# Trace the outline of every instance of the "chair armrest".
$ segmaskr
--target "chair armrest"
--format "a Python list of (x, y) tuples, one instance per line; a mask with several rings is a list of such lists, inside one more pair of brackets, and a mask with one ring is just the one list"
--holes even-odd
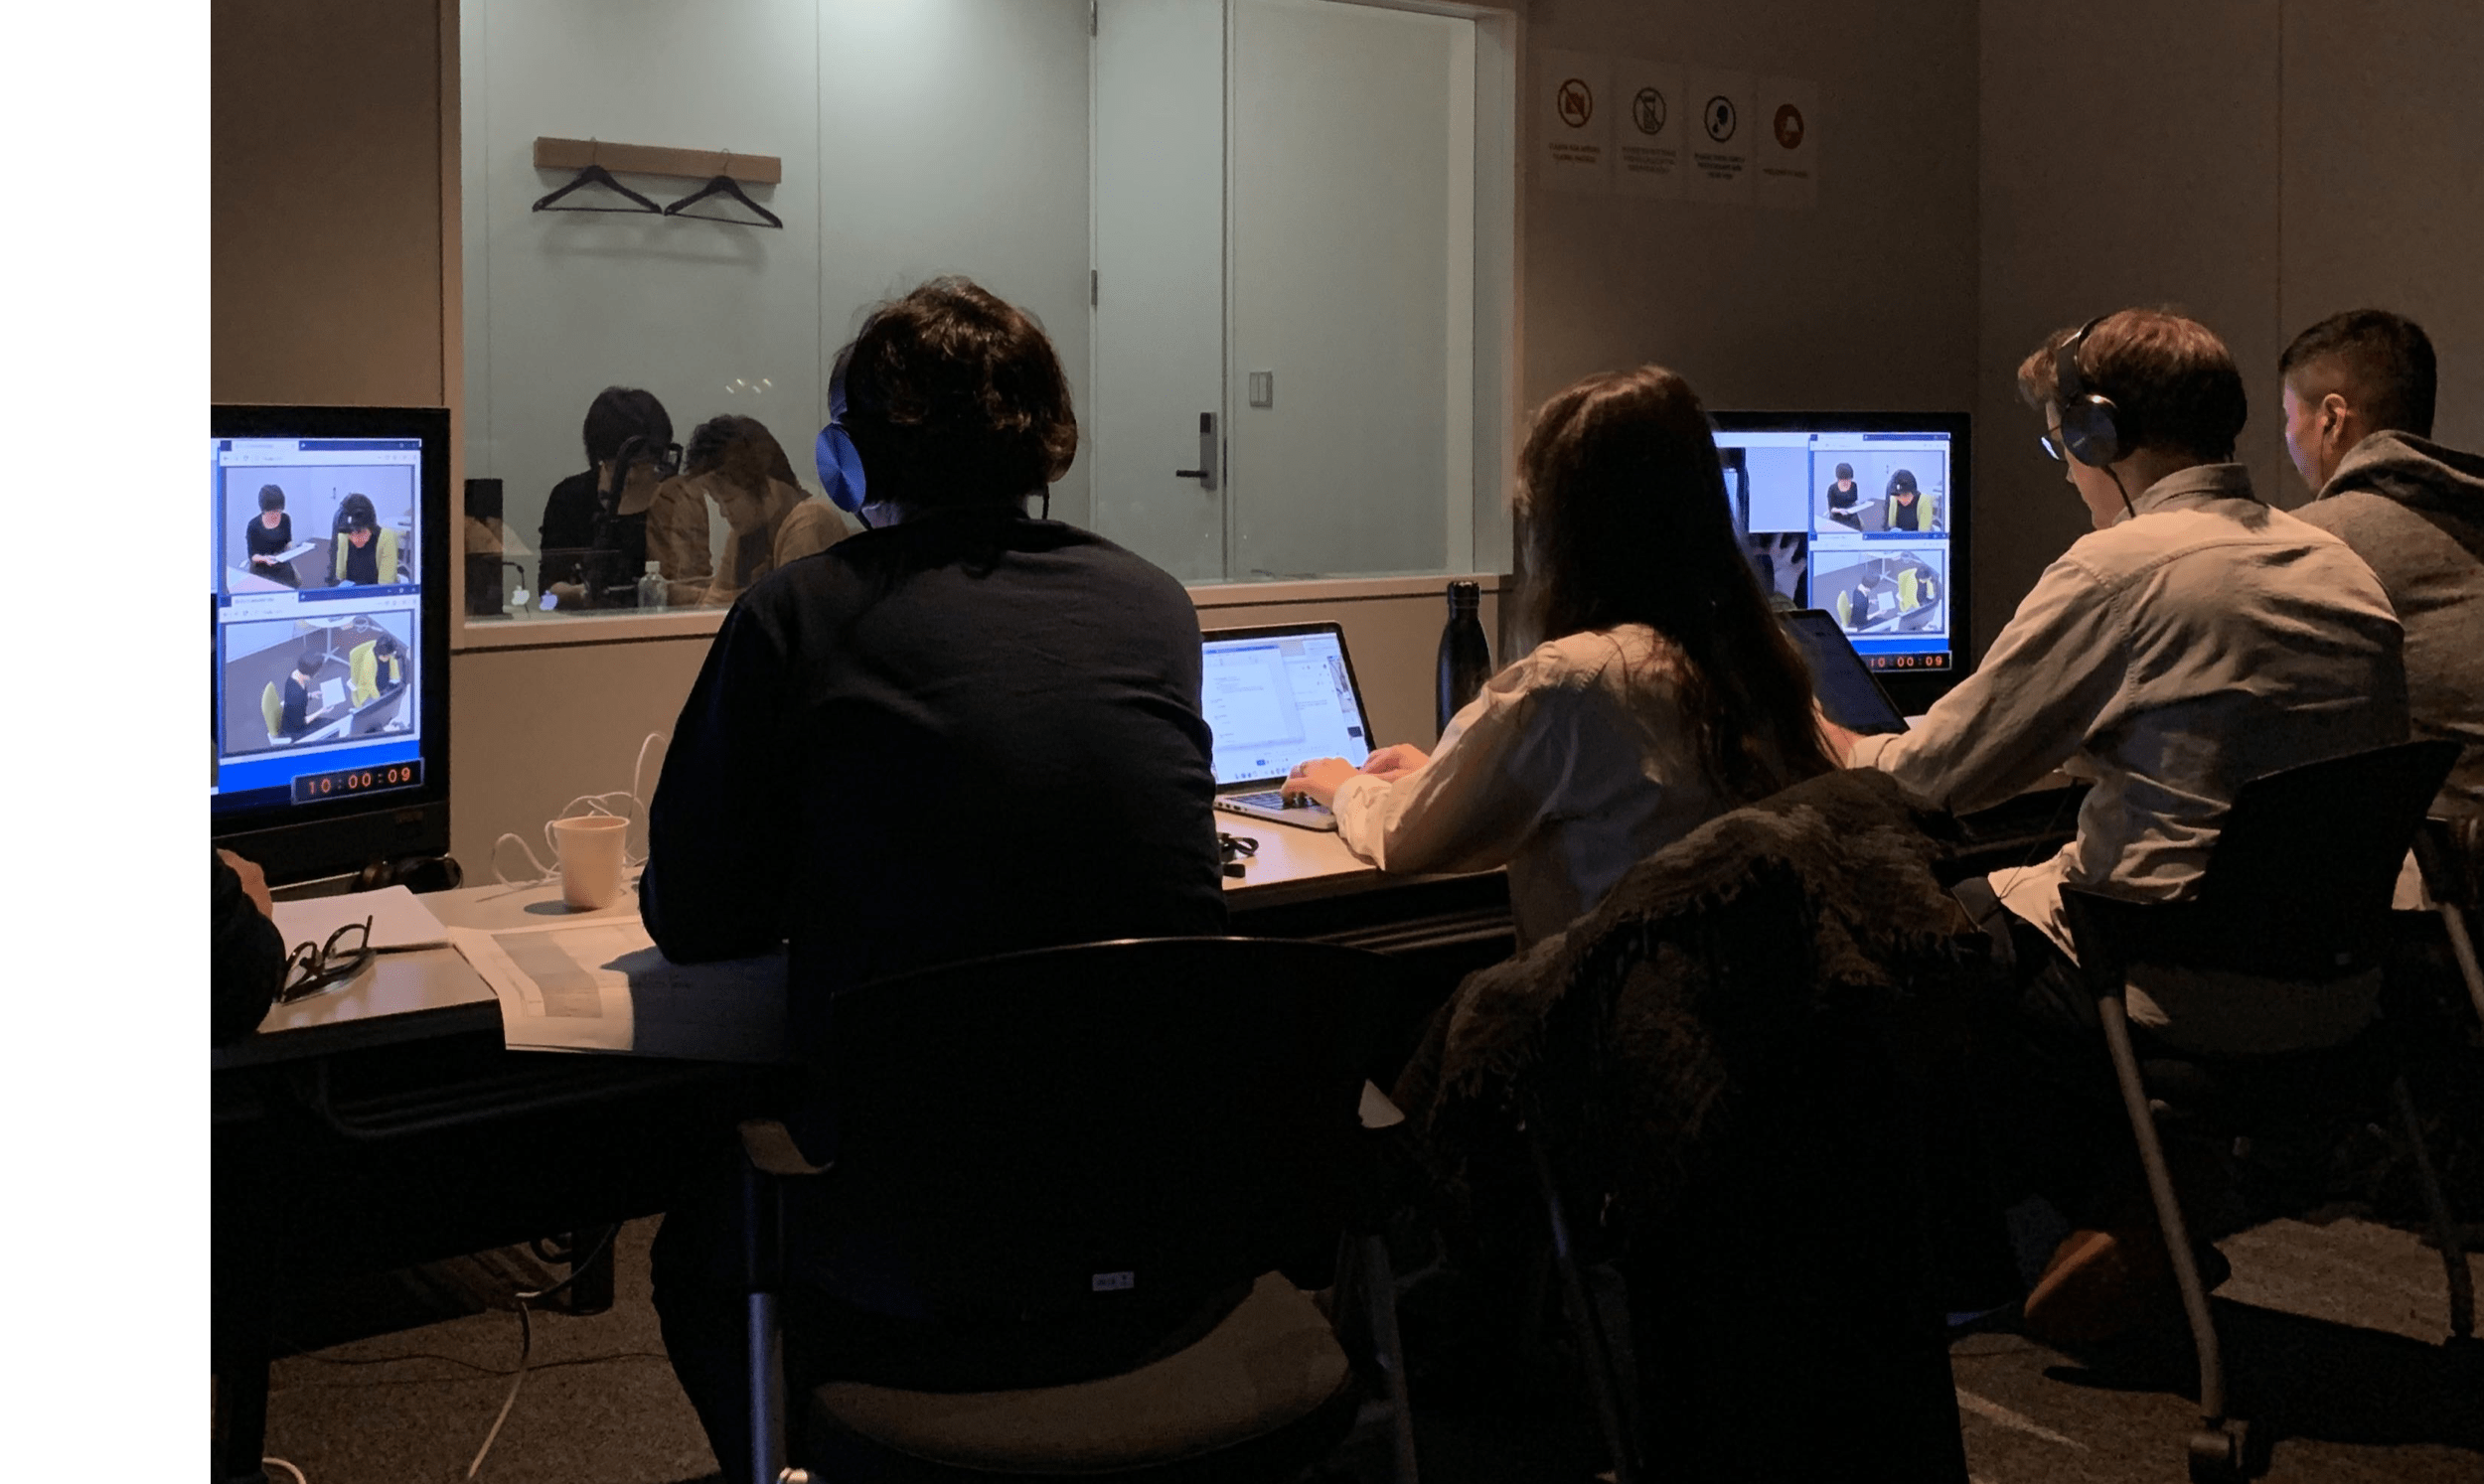
[(783, 1123), (772, 1119), (751, 1119), (738, 1124), (738, 1131), (745, 1157), (752, 1168), (765, 1175), (782, 1178), (810, 1177), (823, 1173), (830, 1166), (809, 1162)]

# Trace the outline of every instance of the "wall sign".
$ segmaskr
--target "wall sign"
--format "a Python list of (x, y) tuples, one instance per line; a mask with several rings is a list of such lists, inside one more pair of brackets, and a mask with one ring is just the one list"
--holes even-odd
[(1617, 109), (1612, 95), (1610, 59), (1594, 54), (1547, 50), (1539, 54), (1536, 116), (1533, 122), (1538, 182), (1550, 190), (1602, 193), (1610, 188), (1612, 141)]
[(1749, 204), (1752, 200), (1755, 126), (1751, 79), (1749, 74), (1692, 67), (1684, 71), (1685, 99), (1692, 105), (1691, 126), (1686, 132), (1687, 158), (1683, 189), (1685, 199), (1730, 204)]
[(1693, 121), (1683, 95), (1683, 70), (1677, 65), (1632, 58), (1617, 59), (1612, 71), (1613, 94), (1619, 116), (1614, 125), (1613, 189), (1619, 194), (1674, 200), (1681, 196), (1686, 134)]
[(1765, 126), (1755, 145), (1754, 201), (1762, 207), (1802, 210), (1815, 207), (1817, 166), (1817, 86), (1809, 80), (1783, 77), (1761, 77), (1754, 88), (1758, 116)]

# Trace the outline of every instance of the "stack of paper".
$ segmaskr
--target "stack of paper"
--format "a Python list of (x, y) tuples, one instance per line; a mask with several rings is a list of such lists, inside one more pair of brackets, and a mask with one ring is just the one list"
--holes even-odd
[(453, 930), (449, 941), (493, 989), (499, 1001), (509, 1049), (592, 1051), (730, 1062), (778, 1062), (791, 1060), (785, 1015), (786, 962), (783, 955), (697, 965), (675, 965), (663, 957), (639, 920), (631, 917), (503, 930)]

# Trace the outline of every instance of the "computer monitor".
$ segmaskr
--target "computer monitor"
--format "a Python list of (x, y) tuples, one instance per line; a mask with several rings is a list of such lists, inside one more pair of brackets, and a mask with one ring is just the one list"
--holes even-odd
[(278, 884), (446, 853), (448, 842), (448, 416), (445, 410), (219, 405), (212, 409), (208, 464), (212, 613), (211, 816), (215, 841), (257, 861)]
[(1857, 652), (1902, 706), (1919, 713), (1954, 684), (1973, 658), (1969, 623), (1970, 424), (1964, 413), (1716, 412), (1716, 438), (1736, 521), (1759, 575), (1780, 607), (1833, 613)]

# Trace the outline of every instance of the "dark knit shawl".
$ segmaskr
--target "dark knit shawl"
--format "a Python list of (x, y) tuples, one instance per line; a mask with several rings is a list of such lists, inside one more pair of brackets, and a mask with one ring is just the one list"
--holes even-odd
[(1843, 1058), (1858, 1039), (1901, 1086), (1962, 1047), (1976, 993), (1992, 981), (1988, 951), (1931, 871), (1954, 826), (1875, 770), (1828, 773), (1719, 817), (1632, 868), (1592, 912), (1526, 954), (1470, 975), (1439, 1014), (1396, 1091), (1451, 1212), (1505, 1198), (1533, 1203), (1532, 1190), (1493, 1190), (1526, 1168), (1507, 1154), (1519, 1117), (1533, 1119), (1576, 1196), (1604, 1195), (1607, 1225), (1661, 1211), (1744, 1106), (1761, 1099), (1780, 1109), (1804, 1099), (1803, 1077), (1823, 1053)]

